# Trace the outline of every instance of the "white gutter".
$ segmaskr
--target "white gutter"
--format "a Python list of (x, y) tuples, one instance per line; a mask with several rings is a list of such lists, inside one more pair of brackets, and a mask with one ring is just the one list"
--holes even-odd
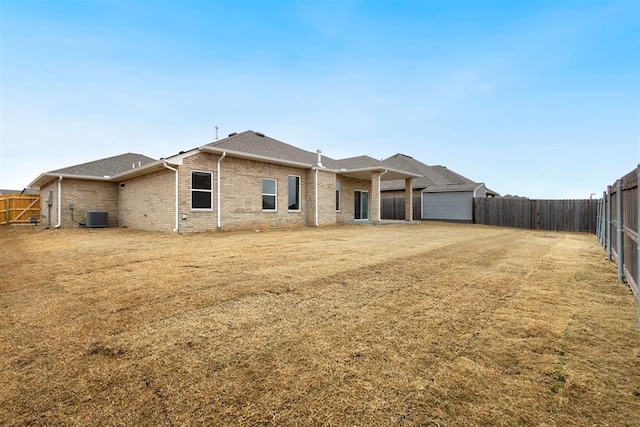
[(242, 152), (231, 150), (224, 150), (219, 148), (203, 146), (198, 149), (205, 152), (221, 154), (225, 152), (231, 157), (244, 158), (242, 159), (254, 160), (287, 166), (292, 166), (302, 168), (309, 168), (313, 166), (312, 164), (284, 160), (271, 157), (258, 155)]
[(314, 167), (315, 171), (315, 226), (317, 227), (319, 226), (319, 222), (318, 201), (318, 167)]
[(61, 193), (62, 191), (62, 184), (61, 184), (63, 177), (59, 175), (58, 179), (57, 190), (57, 196), (58, 200), (57, 207), (57, 223), (55, 226), (56, 229), (60, 227), (62, 222), (62, 218), (61, 217), (62, 213), (62, 209), (61, 205), (62, 197)]
[(380, 223), (381, 219), (382, 203), (380, 187), (381, 181), (381, 176), (387, 173), (388, 171), (386, 168), (383, 172), (378, 175), (378, 201), (379, 205), (378, 210), (378, 220)]
[(179, 209), (178, 176), (178, 170), (169, 166), (168, 165), (166, 161), (163, 164), (164, 167), (175, 172), (175, 228), (171, 231), (173, 232), (177, 232), (179, 228)]
[(219, 229), (222, 227), (221, 222), (221, 165), (221, 161), (225, 158), (227, 153), (223, 152), (222, 156), (218, 159), (217, 164), (217, 228)]

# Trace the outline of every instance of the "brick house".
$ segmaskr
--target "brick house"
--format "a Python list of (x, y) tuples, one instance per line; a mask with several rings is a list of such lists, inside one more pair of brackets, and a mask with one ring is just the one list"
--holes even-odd
[[(30, 188), (40, 188), (43, 222), (53, 227), (71, 227), (85, 225), (89, 214), (106, 212), (107, 226), (157, 231), (192, 232), (233, 229), (319, 226), (360, 221), (380, 222), (380, 183), (389, 180), (405, 182), (405, 190), (411, 192), (411, 181), (420, 175), (366, 156), (335, 160), (318, 153), (309, 152), (253, 131), (246, 131), (164, 159), (156, 160), (143, 155), (130, 153), (43, 173), (30, 184)], [(406, 209), (412, 210), (412, 199), (408, 198)]]

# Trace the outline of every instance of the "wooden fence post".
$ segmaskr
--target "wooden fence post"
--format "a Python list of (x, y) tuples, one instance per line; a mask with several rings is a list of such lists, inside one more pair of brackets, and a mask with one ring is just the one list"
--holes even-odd
[(607, 195), (606, 214), (607, 224), (606, 228), (607, 242), (607, 252), (608, 258), (611, 262), (612, 258), (612, 220), (611, 215), (612, 217), (611, 210), (611, 188), (610, 184), (607, 188)]
[(622, 208), (623, 210), (622, 195), (622, 181), (620, 178), (616, 183), (617, 191), (616, 202), (617, 210), (616, 214), (617, 218), (617, 233), (616, 238), (617, 250), (616, 248), (617, 256), (618, 279), (621, 283), (624, 278), (624, 232), (623, 215)]
[(637, 309), (638, 313), (637, 314), (638, 327), (640, 330), (640, 163), (636, 169), (637, 179), (637, 187), (636, 191), (637, 205), (638, 203), (637, 209), (636, 236), (637, 253), (636, 276), (636, 287)]

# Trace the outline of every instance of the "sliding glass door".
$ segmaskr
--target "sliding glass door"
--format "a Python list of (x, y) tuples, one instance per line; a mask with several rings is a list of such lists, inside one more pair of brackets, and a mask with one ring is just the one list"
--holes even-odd
[(366, 191), (356, 190), (354, 194), (354, 220), (369, 220), (369, 193)]

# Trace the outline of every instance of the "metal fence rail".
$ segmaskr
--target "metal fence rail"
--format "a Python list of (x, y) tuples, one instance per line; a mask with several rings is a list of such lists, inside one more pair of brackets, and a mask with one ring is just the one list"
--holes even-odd
[(635, 169), (619, 179), (603, 193), (603, 198), (599, 200), (598, 209), (598, 218), (597, 235), (602, 245), (607, 251), (610, 260), (616, 262), (619, 281), (628, 283), (638, 302), (638, 327), (640, 327), (640, 240), (638, 236), (638, 226), (640, 222), (640, 199), (639, 195), (640, 181), (640, 165)]

